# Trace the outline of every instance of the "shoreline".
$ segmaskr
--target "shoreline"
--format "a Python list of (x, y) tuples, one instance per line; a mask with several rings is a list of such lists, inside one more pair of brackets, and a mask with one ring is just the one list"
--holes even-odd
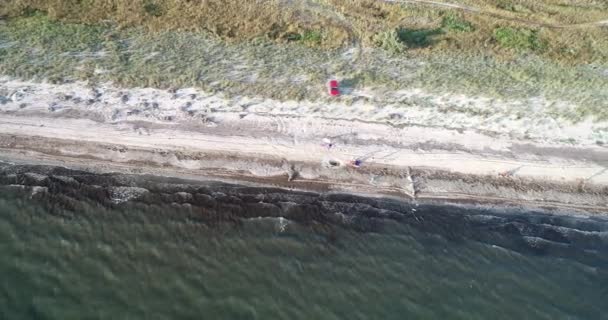
[[(608, 151), (605, 147), (589, 143), (576, 145), (555, 142), (550, 131), (535, 140), (513, 137), (508, 126), (500, 132), (491, 133), (464, 127), (418, 126), (414, 123), (400, 125), (390, 122), (364, 122), (359, 115), (351, 119), (328, 118), (322, 111), (298, 116), (280, 111), (288, 106), (293, 112), (299, 108), (298, 102), (265, 100), (253, 106), (246, 106), (192, 89), (179, 90), (174, 93), (150, 88), (128, 90), (108, 86), (87, 88), (80, 84), (58, 85), (2, 80), (14, 91), (3, 102), (0, 114), (0, 160), (78, 168), (95, 172), (114, 172), (191, 178), (195, 180), (213, 179), (320, 192), (340, 192), (399, 198), (409, 200), (499, 204), (572, 210), (605, 214), (608, 210)], [(558, 124), (564, 134), (577, 131), (581, 124)], [(345, 112), (352, 107), (335, 102), (325, 108), (337, 108)], [(374, 109), (357, 106), (357, 110), (372, 114)], [(348, 163), (357, 159), (363, 162), (358, 169)], [(408, 117), (409, 109), (403, 109), (402, 116)], [(255, 101), (244, 97), (242, 101)], [(323, 141), (331, 141), (330, 147)]]
[[(460, 174), (423, 168), (409, 168), (409, 174), (414, 179), (411, 191), (391, 184), (381, 187), (366, 184), (364, 180), (374, 176), (375, 172), (369, 168), (357, 171), (359, 175), (357, 181), (323, 177), (315, 179), (306, 179), (298, 178), (290, 180), (289, 169), (285, 162), (265, 163), (273, 175), (262, 176), (241, 170), (228, 170), (220, 168), (208, 168), (195, 170), (173, 167), (161, 164), (134, 162), (120, 163), (88, 157), (59, 156), (41, 153), (30, 150), (11, 153), (5, 148), (0, 148), (0, 163), (15, 165), (51, 166), (65, 168), (69, 170), (81, 170), (94, 174), (121, 174), (170, 179), (182, 179), (196, 183), (219, 182), (261, 188), (275, 188), (298, 192), (312, 192), (322, 194), (347, 194), (369, 198), (381, 198), (416, 203), (443, 205), (461, 205), (474, 208), (486, 208), (536, 210), (561, 215), (607, 217), (608, 211), (603, 203), (606, 199), (606, 188), (593, 186), (583, 191), (578, 185), (543, 182), (532, 180), (508, 179)], [(222, 158), (222, 162), (229, 165), (231, 160), (238, 163), (238, 159)], [(299, 163), (299, 168), (305, 170), (305, 164)], [(399, 177), (404, 181), (409, 182), (407, 177)], [(446, 191), (435, 191), (441, 187)]]
[(114, 215), (119, 219), (130, 219), (130, 212), (150, 212), (149, 219), (180, 224), (199, 225), (209, 228), (240, 228), (248, 222), (266, 220), (269, 227), (275, 226), (280, 234), (286, 225), (297, 225), (324, 238), (329, 243), (335, 241), (336, 230), (348, 230), (359, 233), (386, 233), (413, 228), (421, 232), (438, 235), (452, 241), (471, 240), (492, 246), (524, 253), (557, 255), (585, 262), (594, 261), (594, 252), (607, 244), (608, 216), (587, 211), (484, 203), (463, 203), (422, 199), (413, 199), (335, 191), (325, 192), (287, 189), (280, 186), (228, 181), (187, 179), (183, 177), (171, 177), (136, 174), (91, 172), (53, 166), (0, 163), (0, 199), (21, 199), (41, 207), (55, 219), (70, 221), (87, 218), (90, 212), (104, 212), (102, 220)]

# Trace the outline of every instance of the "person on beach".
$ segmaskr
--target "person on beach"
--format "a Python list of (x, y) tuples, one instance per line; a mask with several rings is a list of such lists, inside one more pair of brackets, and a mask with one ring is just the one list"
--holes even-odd
[(355, 168), (359, 168), (362, 164), (364, 162), (360, 159), (356, 159), (349, 161), (349, 165)]

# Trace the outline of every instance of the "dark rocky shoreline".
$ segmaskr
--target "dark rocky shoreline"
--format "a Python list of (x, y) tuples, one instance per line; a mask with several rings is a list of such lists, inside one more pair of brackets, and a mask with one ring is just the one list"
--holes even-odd
[(336, 228), (344, 228), (359, 232), (383, 232), (395, 224), (410, 227), (422, 232), (437, 234), (451, 241), (473, 240), (523, 253), (558, 255), (594, 265), (598, 262), (608, 264), (608, 219), (602, 216), (573, 216), (513, 207), (466, 206), (433, 202), (417, 202), (386, 198), (374, 198), (347, 194), (292, 191), (278, 188), (256, 187), (216, 182), (191, 181), (174, 178), (118, 174), (98, 174), (59, 167), (1, 164), (0, 169), (0, 189), (3, 197), (23, 197), (42, 203), (50, 214), (67, 219), (74, 218), (91, 207), (127, 212), (131, 209), (141, 209), (155, 213), (159, 222), (175, 220), (211, 226), (229, 223), (238, 226), (248, 219), (261, 217), (286, 219), (304, 226), (327, 237), (329, 242), (339, 241), (332, 230)]

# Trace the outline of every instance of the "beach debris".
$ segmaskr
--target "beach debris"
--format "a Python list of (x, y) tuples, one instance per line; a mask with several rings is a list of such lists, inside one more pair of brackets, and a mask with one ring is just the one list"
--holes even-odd
[(339, 160), (331, 158), (324, 158), (322, 162), (323, 166), (327, 168), (337, 168), (342, 166), (342, 162)]
[(404, 190), (410, 195), (414, 198), (416, 198), (416, 186), (412, 177), (411, 171), (411, 167), (407, 167), (405, 174), (407, 184), (404, 186)]
[(519, 166), (519, 167), (509, 170), (497, 173), (499, 177), (507, 178), (511, 177), (518, 171), (522, 168), (523, 168), (523, 166)]
[(60, 94), (58, 97), (59, 100), (64, 101), (68, 101), (73, 99), (73, 96), (68, 94)]
[(97, 88), (91, 88), (90, 95), (94, 97), (94, 99), (98, 99), (103, 95), (101, 91)]
[(63, 109), (63, 107), (55, 102), (52, 102), (47, 108), (48, 111), (53, 112)]
[(290, 221), (289, 220), (284, 218), (282, 216), (278, 218), (278, 222), (279, 232), (284, 232)]
[(31, 198), (37, 195), (38, 194), (44, 194), (48, 193), (48, 189), (47, 187), (35, 186), (31, 188), (31, 192), (30, 197)]
[(324, 138), (321, 145), (328, 150), (332, 149), (335, 146), (329, 138)]
[(109, 190), (110, 201), (115, 204), (120, 204), (131, 200), (136, 199), (144, 195), (149, 192), (148, 190), (143, 188), (137, 187), (111, 187)]
[(181, 110), (185, 112), (190, 111), (190, 109), (192, 106), (193, 105), (192, 102), (189, 101), (185, 103), (181, 108)]
[(299, 177), (299, 173), (294, 164), (288, 164), (287, 167), (288, 181), (292, 181)]
[(9, 99), (13, 101), (13, 102), (17, 102), (21, 100), (25, 97), (25, 90), (21, 89), (20, 89), (13, 92), (9, 95)]

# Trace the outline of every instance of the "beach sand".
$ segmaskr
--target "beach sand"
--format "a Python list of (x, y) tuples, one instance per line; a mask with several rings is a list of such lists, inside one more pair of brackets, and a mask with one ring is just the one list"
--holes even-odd
[[(390, 104), (349, 105), (339, 103), (258, 100), (245, 97), (226, 99), (220, 94), (209, 94), (196, 89), (164, 90), (145, 88), (126, 89), (113, 87), (109, 84), (94, 86), (79, 82), (59, 85), (2, 78), (3, 97), (0, 116), (0, 159), (9, 162), (59, 165), (99, 172), (121, 172), (245, 182), (301, 190), (309, 189), (396, 197), (406, 199), (478, 202), (558, 208), (588, 212), (605, 212), (608, 205), (608, 150), (596, 141), (602, 124), (570, 123), (531, 118), (524, 122), (469, 118), (466, 124), (457, 122), (458, 116), (437, 116), (425, 126), (426, 115), (417, 108), (392, 110)], [(378, 118), (378, 113), (391, 113), (393, 120), (385, 121)], [(521, 132), (534, 130), (534, 137), (523, 137)], [(358, 168), (349, 165), (354, 159), (363, 162)], [(547, 123), (546, 127), (538, 127), (538, 123)], [(454, 97), (464, 101), (470, 98)]]

